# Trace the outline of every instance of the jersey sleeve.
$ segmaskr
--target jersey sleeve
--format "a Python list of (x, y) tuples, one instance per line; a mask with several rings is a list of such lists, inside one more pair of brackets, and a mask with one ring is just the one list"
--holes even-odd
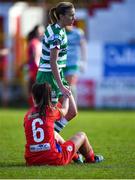
[(54, 110), (55, 114), (55, 120), (59, 120), (61, 117), (61, 113), (59, 109), (60, 108), (55, 108), (55, 112)]
[(85, 35), (83, 30), (82, 29), (78, 29), (78, 36), (80, 37), (77, 37), (81, 39), (79, 40), (81, 40), (85, 39)]
[(50, 50), (51, 49), (56, 48), (60, 49), (60, 45), (62, 44), (62, 37), (58, 34), (53, 34), (49, 39)]

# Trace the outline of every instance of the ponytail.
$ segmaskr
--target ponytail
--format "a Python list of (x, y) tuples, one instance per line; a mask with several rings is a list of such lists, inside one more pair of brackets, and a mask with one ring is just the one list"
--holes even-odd
[(36, 83), (35, 83), (32, 88), (32, 92), (35, 102), (39, 109), (39, 114), (42, 116), (46, 116), (46, 111), (47, 107), (51, 106), (51, 88), (49, 84), (47, 83), (40, 84)]
[(56, 12), (56, 7), (52, 7), (54, 8), (51, 8), (49, 12), (50, 20), (52, 24), (57, 22), (58, 20), (58, 18)]

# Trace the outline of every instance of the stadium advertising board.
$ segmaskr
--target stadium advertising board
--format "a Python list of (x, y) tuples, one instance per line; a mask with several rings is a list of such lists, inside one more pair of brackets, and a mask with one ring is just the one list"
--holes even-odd
[(121, 44), (106, 44), (104, 48), (104, 76), (107, 77), (135, 77), (135, 45)]
[[(78, 84), (78, 105), (82, 107), (109, 108), (135, 108), (135, 45), (121, 44), (106, 44), (104, 45), (102, 44), (100, 49), (103, 51), (99, 51), (99, 47), (96, 51), (92, 51), (91, 55), (100, 54), (100, 56), (98, 57), (90, 57), (88, 62), (89, 64), (87, 71), (88, 72), (83, 75), (83, 78), (81, 74)], [(95, 48), (95, 44), (93, 44), (93, 49)], [(94, 82), (90, 84), (89, 82)]]
[(96, 90), (96, 107), (101, 108), (135, 108), (135, 79), (120, 79), (112, 78), (107, 78), (102, 81), (98, 82), (97, 81)]
[(77, 99), (77, 103), (79, 107), (95, 107), (95, 82), (93, 80), (81, 79), (78, 82), (77, 91), (78, 89), (77, 93), (78, 97)]
[(118, 108), (135, 108), (135, 45), (121, 44), (108, 44), (104, 47), (103, 68), (103, 79), (98, 81), (97, 80), (96, 91), (96, 107)]

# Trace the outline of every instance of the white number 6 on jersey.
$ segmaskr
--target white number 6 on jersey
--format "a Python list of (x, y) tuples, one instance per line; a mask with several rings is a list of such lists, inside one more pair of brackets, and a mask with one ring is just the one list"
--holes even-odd
[[(32, 123), (32, 127), (33, 137), (35, 142), (39, 142), (43, 141), (44, 137), (44, 130), (41, 128), (36, 128), (36, 123), (39, 123), (41, 126), (43, 123), (42, 119), (38, 118), (36, 119), (34, 119)], [(39, 133), (40, 134), (38, 138), (37, 133)]]

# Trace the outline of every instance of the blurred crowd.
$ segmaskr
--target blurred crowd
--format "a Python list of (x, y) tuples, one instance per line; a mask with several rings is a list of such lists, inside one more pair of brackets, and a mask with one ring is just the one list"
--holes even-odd
[[(48, 10), (58, 1), (19, 2), (19, 1), (7, 3), (7, 4), (0, 1), (0, 7), (4, 6), (0, 10), (0, 82), (0, 107), (15, 106), (27, 106), (31, 104), (31, 98), (30, 94), (32, 85), (35, 80), (41, 52), (41, 43), (44, 31), (48, 23)], [(98, 44), (103, 44), (102, 37), (104, 37), (104, 43), (118, 43), (120, 42), (124, 44), (126, 42), (131, 45), (135, 45), (135, 40), (133, 30), (130, 34), (131, 29), (134, 29), (134, 24), (131, 17), (129, 23), (132, 28), (128, 28), (127, 22), (129, 21), (127, 15), (125, 15), (127, 21), (124, 25), (124, 19), (123, 22), (123, 35), (119, 30), (117, 34), (113, 33), (114, 29), (112, 29), (115, 24), (115, 20), (111, 21), (110, 26), (112, 30), (111, 37), (109, 33), (110, 31), (108, 24), (104, 22), (104, 27), (100, 23), (100, 18), (99, 20), (97, 9), (101, 9), (101, 17), (104, 17), (109, 23), (109, 18), (105, 15), (105, 11), (103, 12), (106, 8), (114, 10), (120, 7), (120, 3), (124, 5), (124, 0), (115, 0), (116, 7), (114, 9), (113, 1), (105, 0), (93, 0), (89, 1), (71, 1), (75, 4), (77, 11), (75, 26), (72, 30), (68, 26), (66, 30), (69, 38), (70, 52), (73, 52), (75, 54), (69, 54), (69, 59), (76, 58), (76, 63), (73, 59), (71, 63), (67, 63), (67, 68), (65, 71), (65, 76), (72, 88), (73, 94), (77, 102), (77, 85), (79, 78), (78, 79), (80, 71), (81, 73), (80, 77), (83, 78), (83, 73), (87, 80), (90, 73), (90, 79), (100, 79), (100, 77), (93, 77), (101, 74), (97, 72), (96, 65), (101, 67), (101, 63), (97, 64), (96, 58), (100, 58), (99, 52), (102, 54)], [(133, 12), (132, 0), (125, 0), (128, 2), (122, 10), (120, 15), (124, 14), (128, 11)], [(91, 70), (86, 71), (88, 67), (90, 70), (90, 62), (91, 64)], [(94, 25), (94, 20), (97, 16), (97, 20)], [(7, 19), (7, 17), (8, 12), (10, 15)], [(93, 42), (92, 46), (88, 43)], [(68, 71), (68, 66), (70, 67), (70, 71)], [(87, 81), (82, 83), (87, 84)], [(94, 17), (93, 20), (89, 18)], [(80, 52), (78, 53), (78, 47)], [(90, 53), (90, 48), (92, 49)], [(129, 30), (129, 32), (125, 31)], [(118, 42), (116, 41), (118, 38)], [(112, 9), (111, 7), (112, 2)]]

